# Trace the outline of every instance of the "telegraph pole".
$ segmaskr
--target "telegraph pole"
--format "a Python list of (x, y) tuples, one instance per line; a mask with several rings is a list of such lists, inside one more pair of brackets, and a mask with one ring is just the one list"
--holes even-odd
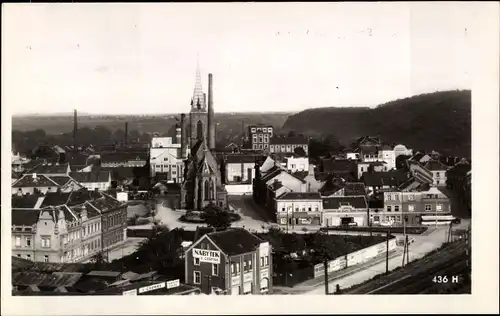
[(386, 249), (386, 274), (388, 274), (389, 270), (389, 264), (388, 266), (389, 258), (389, 242), (390, 230), (387, 231)]
[(329, 295), (329, 286), (328, 281), (329, 283), (328, 274), (328, 261), (325, 257), (323, 264), (324, 264), (324, 268), (325, 274), (324, 272), (325, 282), (325, 295)]
[(409, 264), (409, 248), (408, 235), (406, 235), (406, 241), (405, 239), (406, 249), (406, 264)]

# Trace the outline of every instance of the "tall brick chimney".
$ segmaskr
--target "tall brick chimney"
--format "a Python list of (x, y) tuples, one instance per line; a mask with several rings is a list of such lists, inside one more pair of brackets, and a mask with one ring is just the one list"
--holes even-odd
[(208, 144), (207, 144), (209, 149), (214, 149), (215, 147), (215, 121), (214, 117), (213, 96), (213, 75), (210, 73), (208, 76), (208, 138)]
[(128, 122), (125, 122), (125, 129), (124, 144), (127, 145), (128, 145)]
[(180, 152), (181, 150), (180, 156), (182, 159), (186, 158), (186, 140), (185, 115), (183, 112), (181, 115), (180, 126), (181, 129), (180, 140), (181, 147)]
[(74, 118), (73, 135), (73, 145), (76, 149), (77, 144), (76, 144), (77, 128), (78, 130), (77, 121), (77, 111), (78, 110), (74, 109)]

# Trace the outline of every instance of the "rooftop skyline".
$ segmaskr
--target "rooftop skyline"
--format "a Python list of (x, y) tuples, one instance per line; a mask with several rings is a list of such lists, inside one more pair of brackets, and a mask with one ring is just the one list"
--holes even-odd
[(434, 91), (469, 89), (470, 35), (481, 31), (473, 28), (481, 10), (470, 3), (272, 3), (152, 4), (73, 4), (26, 4), (4, 5), (3, 15), (4, 93), (2, 105), (8, 106), (13, 114), (44, 113), (68, 113), (75, 109), (82, 113), (99, 114), (151, 114), (188, 112), (195, 84), (196, 66), (199, 61), (203, 88), (206, 93), (208, 72), (214, 75), (214, 106), (216, 112), (297, 111), (312, 107), (349, 106), (373, 106), (397, 99)]

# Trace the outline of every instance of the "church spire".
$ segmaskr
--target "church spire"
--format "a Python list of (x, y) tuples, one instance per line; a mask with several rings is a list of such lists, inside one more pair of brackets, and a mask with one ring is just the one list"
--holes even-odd
[(196, 77), (194, 90), (193, 95), (192, 109), (196, 110), (200, 109), (205, 110), (205, 106), (204, 93), (203, 93), (201, 77), (200, 71), (199, 62), (197, 62)]

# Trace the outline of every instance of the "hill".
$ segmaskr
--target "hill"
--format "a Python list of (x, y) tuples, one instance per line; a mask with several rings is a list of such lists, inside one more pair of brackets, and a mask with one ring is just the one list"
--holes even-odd
[(468, 89), (464, 91), (447, 91), (424, 94), (394, 101), (371, 108), (325, 108), (309, 109), (290, 116), (283, 126), (283, 131), (293, 131), (312, 136), (317, 136), (331, 134), (335, 135), (341, 143), (347, 146), (359, 137), (367, 135), (379, 135), (385, 143), (402, 143), (417, 150), (436, 150), (444, 154), (471, 157), (471, 93)]

